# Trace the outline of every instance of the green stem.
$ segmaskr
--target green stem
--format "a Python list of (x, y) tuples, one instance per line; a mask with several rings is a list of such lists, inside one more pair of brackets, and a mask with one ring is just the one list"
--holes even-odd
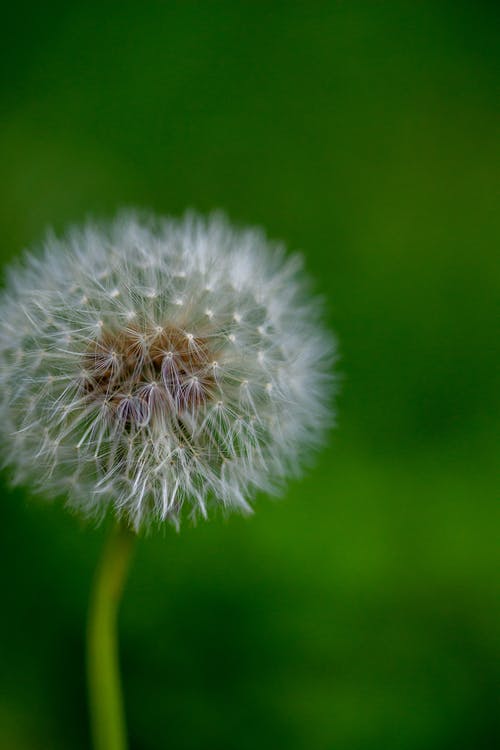
[(101, 561), (96, 573), (91, 594), (89, 610), (87, 636), (87, 668), (91, 724), (93, 741), (95, 750), (126, 750), (127, 745), (124, 714), (121, 691), (116, 626), (117, 612), (128, 568), (135, 535), (125, 525), (119, 525), (113, 528), (105, 545)]

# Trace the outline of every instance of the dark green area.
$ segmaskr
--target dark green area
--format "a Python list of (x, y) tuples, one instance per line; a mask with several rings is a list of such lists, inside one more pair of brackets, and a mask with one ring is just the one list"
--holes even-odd
[[(109, 217), (119, 206), (141, 206), (177, 216), (190, 206), (204, 212), (221, 207), (237, 222), (262, 225), (293, 249), (302, 249), (340, 341), (338, 428), (312, 471), (279, 502), (259, 497), (253, 519), (214, 520), (140, 541), (121, 616), (122, 661), (132, 750), (197, 749), (378, 750), (491, 750), (499, 740), (497, 701), (499, 638), (497, 506), (494, 489), (494, 419), (499, 410), (495, 375), (494, 298), (499, 282), (495, 256), (499, 217), (495, 207), (495, 105), (498, 11), (490, 2), (93, 2), (12, 4), (2, 12), (0, 155), (1, 258), (7, 262), (40, 238), (48, 224), (58, 229), (89, 214)], [(89, 746), (83, 658), (84, 621), (89, 585), (105, 534), (74, 519), (63, 508), (8, 489), (2, 484), (0, 567), (0, 747), (9, 750), (82, 750)]]

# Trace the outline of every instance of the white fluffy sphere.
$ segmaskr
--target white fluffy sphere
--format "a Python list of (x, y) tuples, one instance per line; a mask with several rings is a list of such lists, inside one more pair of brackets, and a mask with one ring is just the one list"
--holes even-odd
[(47, 495), (65, 494), (69, 505), (99, 518), (110, 508), (137, 528), (163, 519), (178, 524), (182, 505), (205, 516), (210, 505), (251, 510), (248, 502), (257, 490), (274, 491), (302, 465), (310, 447), (319, 442), (331, 417), (329, 402), (333, 340), (320, 326), (317, 301), (309, 296), (298, 255), (287, 259), (282, 247), (268, 241), (260, 230), (237, 230), (218, 214), (207, 219), (191, 214), (180, 220), (143, 218), (127, 213), (110, 224), (89, 224), (70, 230), (61, 240), (49, 235), (41, 253), (27, 255), (23, 264), (10, 269), (0, 304), (0, 417), (7, 463), (13, 467), (15, 482), (27, 482)]

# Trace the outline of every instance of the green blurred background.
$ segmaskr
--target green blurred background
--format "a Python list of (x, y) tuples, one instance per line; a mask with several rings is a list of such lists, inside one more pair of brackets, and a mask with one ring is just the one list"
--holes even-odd
[[(204, 212), (222, 207), (236, 223), (261, 225), (291, 248), (302, 250), (340, 342), (338, 428), (306, 479), (292, 484), (282, 502), (259, 497), (253, 519), (219, 519), (140, 540), (120, 617), (123, 675), (132, 750), (285, 748), (289, 750), (491, 750), (499, 739), (497, 692), (499, 641), (498, 552), (495, 546), (494, 419), (498, 403), (494, 380), (494, 296), (499, 284), (493, 256), (499, 216), (494, 211), (495, 102), (498, 11), (493, 2), (92, 2), (13, 3), (3, 11), (0, 147), (0, 252), (5, 263), (37, 241), (50, 224), (58, 230), (89, 215), (110, 216), (121, 206), (140, 206), (179, 216), (188, 206)], [(61, 508), (10, 489), (4, 473), (0, 527), (0, 748), (10, 750), (78, 750), (89, 747), (84, 666), (84, 624), (89, 586), (105, 532), (84, 525)]]

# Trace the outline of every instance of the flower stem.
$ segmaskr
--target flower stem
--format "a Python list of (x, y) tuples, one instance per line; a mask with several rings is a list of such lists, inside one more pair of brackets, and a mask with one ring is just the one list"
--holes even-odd
[(90, 599), (87, 632), (87, 670), (92, 736), (95, 750), (126, 750), (127, 745), (124, 714), (121, 690), (116, 629), (117, 612), (128, 568), (135, 535), (124, 525), (116, 525), (112, 530), (104, 548), (103, 554), (95, 576)]

